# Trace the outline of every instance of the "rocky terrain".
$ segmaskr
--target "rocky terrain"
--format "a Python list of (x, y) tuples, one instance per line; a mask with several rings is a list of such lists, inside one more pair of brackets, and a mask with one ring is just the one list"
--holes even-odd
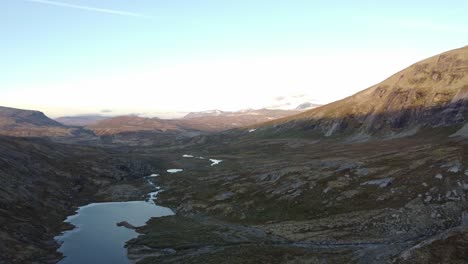
[(26, 110), (4, 107), (0, 107), (0, 135), (23, 137), (66, 137), (75, 136), (81, 134), (88, 134), (81, 129), (68, 127), (57, 122), (45, 116), (42, 112), (36, 111)]
[[(154, 220), (140, 230), (144, 235), (130, 242), (130, 257), (145, 263), (216, 263), (223, 259), (223, 263), (388, 263), (401, 258), (401, 263), (429, 263), (440, 258), (457, 259), (463, 251), (456, 247), (464, 245), (437, 238), (443, 234), (456, 241), (464, 241), (466, 214), (468, 140), (448, 137), (453, 130), (441, 130), (438, 137), (417, 137), (347, 144), (338, 143), (328, 140), (319, 142), (307, 139), (266, 139), (254, 143), (249, 140), (233, 142), (229, 137), (220, 145), (208, 144), (189, 148), (195, 156), (209, 154), (224, 161), (215, 167), (199, 164), (200, 161), (173, 157), (184, 171), (174, 175), (163, 175), (158, 179), (167, 191), (160, 194), (158, 203), (176, 209), (177, 216)], [(436, 242), (451, 250), (440, 250), (441, 257), (429, 249)], [(186, 225), (186, 216), (196, 228), (180, 233)], [(155, 238), (176, 233), (182, 236), (161, 240)], [(436, 241), (425, 244), (430, 238)], [(426, 258), (418, 258), (420, 253)], [(180, 154), (189, 151), (185, 148)]]

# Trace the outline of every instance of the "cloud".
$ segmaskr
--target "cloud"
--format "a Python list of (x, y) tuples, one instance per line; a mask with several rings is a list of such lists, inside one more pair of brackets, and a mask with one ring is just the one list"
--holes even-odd
[(137, 13), (118, 10), (102, 8), (98, 8), (89, 6), (79, 5), (61, 2), (56, 1), (42, 0), (26, 0), (24, 1), (43, 4), (69, 8), (85, 10), (95, 12), (117, 15), (126, 16), (136, 17), (149, 18), (149, 17), (143, 14)]

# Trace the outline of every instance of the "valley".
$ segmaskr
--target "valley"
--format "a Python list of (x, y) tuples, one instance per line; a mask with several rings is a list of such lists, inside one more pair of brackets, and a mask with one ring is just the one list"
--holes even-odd
[[(435, 56), (417, 63), (378, 84), (345, 99), (304, 112), (274, 118), (246, 119), (233, 126), (238, 114), (211, 112), (207, 115), (193, 114), (182, 121), (129, 116), (106, 119), (84, 126), (67, 126), (49, 119), (39, 112), (5, 108), (1, 109), (0, 166), (0, 249), (0, 263), (57, 263), (63, 256), (57, 251), (60, 245), (53, 238), (72, 226), (63, 221), (81, 206), (101, 202), (143, 201), (153, 189), (148, 183), (147, 175), (156, 175), (150, 180), (162, 188), (155, 204), (172, 209), (175, 214), (150, 219), (146, 224), (134, 226), (139, 235), (126, 243), (129, 261), (133, 263), (433, 263), (466, 263), (468, 242), (468, 142), (466, 129), (468, 117), (468, 46)], [(118, 228), (133, 227), (131, 222)]]
[[(175, 209), (177, 216), (151, 220), (146, 227), (139, 229), (144, 235), (129, 242), (130, 257), (138, 259), (146, 255), (154, 256), (141, 263), (218, 263), (269, 263), (306, 262), (312, 259), (319, 263), (327, 261), (338, 263), (390, 263), (408, 249), (447, 230), (458, 230), (453, 236), (464, 234), (463, 218), (466, 211), (465, 166), (467, 144), (464, 140), (449, 140), (435, 144), (440, 138), (419, 139), (415, 137), (377, 142), (356, 143), (345, 146), (328, 142), (264, 140), (255, 145), (249, 141), (232, 143), (229, 154), (225, 152), (226, 147), (204, 145), (200, 152), (207, 149), (225, 161), (212, 172), (195, 165), (198, 170), (172, 175), (162, 176), (158, 179), (169, 192), (162, 192), (157, 202)], [(463, 259), (463, 253), (442, 240), (436, 240), (445, 251), (441, 255), (416, 250), (405, 260), (402, 256), (401, 263), (431, 263), (443, 259)], [(171, 254), (166, 253), (168, 248), (173, 249)]]

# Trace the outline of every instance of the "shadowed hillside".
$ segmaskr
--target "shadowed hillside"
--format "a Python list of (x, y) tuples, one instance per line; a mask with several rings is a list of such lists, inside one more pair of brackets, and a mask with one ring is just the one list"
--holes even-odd
[(154, 157), (137, 159), (124, 152), (109, 149), (57, 143), (48, 140), (36, 138), (20, 138), (0, 136), (0, 263), (56, 263), (60, 255), (55, 251), (58, 245), (53, 239), (64, 227), (63, 221), (66, 216), (72, 214), (76, 206), (98, 200), (96, 194), (98, 190), (103, 191), (98, 199), (123, 200), (140, 198), (143, 192), (136, 188), (130, 189), (126, 197), (111, 189), (106, 193), (106, 188), (139, 177), (150, 174), (158, 162)]
[(365, 139), (375, 135), (390, 137), (403, 133), (402, 135), (415, 134), (419, 129), (463, 124), (468, 119), (468, 46), (440, 54), (417, 63), (399, 72), (382, 82), (354, 95), (339, 101), (296, 115), (264, 124), (262, 129), (274, 133), (290, 132), (294, 130), (309, 134), (329, 137), (345, 135), (352, 139)]
[(20, 137), (73, 137), (79, 135), (88, 136), (93, 133), (76, 128), (71, 128), (49, 118), (39, 111), (26, 110), (4, 107), (0, 107), (0, 135)]

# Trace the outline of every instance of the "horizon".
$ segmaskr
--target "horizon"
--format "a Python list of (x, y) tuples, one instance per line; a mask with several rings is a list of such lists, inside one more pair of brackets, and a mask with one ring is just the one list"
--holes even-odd
[[(63, 1), (29, 0), (8, 0), (0, 2), (0, 31), (10, 40), (0, 43), (0, 51), (4, 60), (0, 69), (0, 105), (41, 111), (51, 117), (94, 114), (115, 115), (141, 114), (148, 116), (179, 112), (184, 113), (214, 109), (229, 111), (279, 106), (278, 97), (293, 98), (303, 94), (304, 101), (325, 104), (344, 98), (378, 83), (416, 62), (446, 51), (466, 46), (468, 19), (462, 12), (468, 8), (468, 3), (457, 1), (444, 2), (428, 1), (407, 3), (403, 1), (373, 4), (363, 1), (349, 3), (342, 1), (318, 4), (305, 1), (272, 2), (254, 1), (221, 2), (206, 0), (193, 2), (175, 1), (168, 3), (145, 0), (136, 4), (127, 0), (94, 2), (89, 0)], [(456, 4), (459, 8), (451, 9), (452, 4)]]

